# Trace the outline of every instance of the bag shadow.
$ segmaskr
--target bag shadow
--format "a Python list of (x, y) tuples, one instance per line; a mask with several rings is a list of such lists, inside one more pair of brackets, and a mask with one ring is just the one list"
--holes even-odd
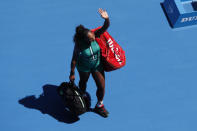
[(49, 115), (60, 122), (62, 122), (70, 124), (77, 122), (79, 119), (79, 117), (74, 115), (69, 111), (67, 110), (65, 105), (61, 99), (59, 95), (58, 95), (56, 90), (58, 86), (47, 84), (42, 87), (43, 88), (43, 92), (37, 99), (35, 95), (33, 95), (27, 96), (23, 98), (18, 101), (19, 103), (27, 108), (39, 110), (42, 114), (47, 114)]

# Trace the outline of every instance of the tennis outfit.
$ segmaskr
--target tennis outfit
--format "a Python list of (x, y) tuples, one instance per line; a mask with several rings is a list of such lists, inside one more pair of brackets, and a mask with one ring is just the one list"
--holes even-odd
[(101, 55), (100, 48), (97, 42), (95, 41), (93, 41), (89, 44), (91, 45), (83, 44), (82, 45), (81, 50), (78, 55), (78, 58), (76, 66), (78, 71), (87, 72), (92, 72), (101, 71), (103, 70), (103, 66), (101, 60)]
[[(86, 72), (90, 72), (103, 71), (103, 65), (101, 61), (101, 51), (100, 47), (96, 41), (93, 41), (89, 43), (91, 44), (85, 43), (80, 43), (80, 49), (75, 45), (74, 53), (76, 57), (77, 55), (77, 60), (76, 67), (78, 71)], [(100, 35), (106, 31), (110, 24), (109, 19), (105, 19), (104, 25), (99, 29), (94, 32), (96, 38), (99, 37), (100, 37)]]

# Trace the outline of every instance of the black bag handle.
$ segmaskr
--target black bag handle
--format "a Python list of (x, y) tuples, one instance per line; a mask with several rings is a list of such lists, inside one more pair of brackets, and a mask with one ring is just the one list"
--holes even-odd
[(77, 87), (74, 80), (73, 81), (69, 81), (69, 84), (73, 87)]

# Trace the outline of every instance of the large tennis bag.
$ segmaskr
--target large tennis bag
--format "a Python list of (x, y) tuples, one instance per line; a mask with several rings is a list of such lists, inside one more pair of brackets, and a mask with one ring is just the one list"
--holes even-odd
[(87, 111), (87, 107), (85, 101), (81, 95), (81, 93), (79, 89), (75, 84), (74, 82), (64, 82), (62, 83), (61, 83), (59, 87), (57, 89), (58, 94), (60, 95), (63, 101), (64, 103), (65, 101), (66, 106), (69, 110), (70, 111), (76, 115), (77, 115), (77, 116), (82, 114), (86, 112)]
[[(121, 47), (113, 38), (106, 30), (103, 34), (101, 34), (99, 38), (96, 38), (96, 40), (100, 47), (101, 48), (102, 60), (104, 66), (104, 70), (107, 72), (112, 71), (118, 69), (122, 67), (126, 64), (126, 61), (125, 52)], [(102, 27), (98, 27), (98, 28), (90, 30), (93, 32), (101, 28)]]

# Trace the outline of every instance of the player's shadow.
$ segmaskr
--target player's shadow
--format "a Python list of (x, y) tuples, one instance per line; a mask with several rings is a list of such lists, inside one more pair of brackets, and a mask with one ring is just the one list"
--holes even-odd
[(61, 122), (68, 123), (73, 123), (79, 120), (79, 117), (75, 116), (70, 112), (67, 109), (66, 111), (66, 107), (63, 103), (61, 99), (58, 95), (56, 90), (57, 88), (58, 87), (54, 85), (50, 85), (48, 84), (43, 86), (43, 92), (37, 99), (35, 95), (27, 96), (19, 100), (18, 102), (28, 108), (35, 109), (36, 109), (42, 112), (41, 113), (50, 115), (51, 116), (57, 120)]

